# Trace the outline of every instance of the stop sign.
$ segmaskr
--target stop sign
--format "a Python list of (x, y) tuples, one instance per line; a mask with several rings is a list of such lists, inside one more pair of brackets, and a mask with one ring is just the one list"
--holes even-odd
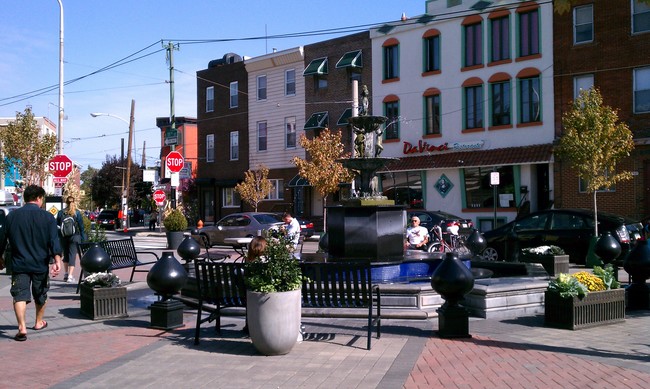
[(174, 173), (178, 173), (183, 169), (184, 165), (184, 157), (180, 153), (176, 151), (172, 151), (167, 155), (166, 160), (166, 165), (169, 170)]
[(165, 192), (162, 190), (156, 190), (153, 194), (153, 198), (156, 204), (157, 205), (162, 206), (166, 198)]
[(73, 168), (73, 163), (71, 159), (67, 155), (63, 154), (59, 154), (50, 159), (48, 163), (48, 169), (53, 176), (57, 178), (63, 178), (68, 176), (72, 172)]

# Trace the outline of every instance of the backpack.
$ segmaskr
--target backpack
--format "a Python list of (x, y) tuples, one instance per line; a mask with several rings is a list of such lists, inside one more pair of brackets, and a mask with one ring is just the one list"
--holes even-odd
[(62, 220), (60, 229), (62, 237), (70, 237), (74, 235), (75, 235), (76, 231), (77, 231), (75, 218), (72, 216), (68, 215)]

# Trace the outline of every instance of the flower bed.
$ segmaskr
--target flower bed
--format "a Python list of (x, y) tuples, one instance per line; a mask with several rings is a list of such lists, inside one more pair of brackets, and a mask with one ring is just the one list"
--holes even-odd
[(83, 315), (94, 320), (110, 318), (114, 318), (127, 317), (127, 288), (119, 286), (121, 282), (118, 277), (110, 273), (95, 273), (85, 278), (80, 285), (80, 310)]
[(551, 245), (552, 246), (542, 246), (534, 248), (528, 248), (522, 249), (522, 254), (519, 259), (520, 262), (529, 263), (540, 263), (550, 276), (555, 276), (561, 273), (569, 273), (569, 258), (560, 247)]

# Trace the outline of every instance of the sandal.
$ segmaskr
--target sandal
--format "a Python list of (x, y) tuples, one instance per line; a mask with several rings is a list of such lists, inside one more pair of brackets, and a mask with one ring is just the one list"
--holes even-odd
[(48, 324), (47, 321), (43, 320), (42, 321), (42, 326), (40, 328), (36, 328), (36, 326), (32, 327), (33, 330), (38, 331), (42, 330), (46, 328), (47, 328)]
[(27, 334), (25, 333), (18, 333), (14, 336), (14, 340), (17, 341), (26, 341), (27, 339)]

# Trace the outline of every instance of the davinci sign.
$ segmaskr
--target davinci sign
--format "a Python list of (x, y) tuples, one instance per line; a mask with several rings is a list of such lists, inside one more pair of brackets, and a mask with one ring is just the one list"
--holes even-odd
[(471, 142), (458, 142), (450, 143), (446, 142), (438, 145), (434, 145), (422, 140), (419, 140), (417, 145), (414, 145), (409, 142), (403, 142), (403, 154), (412, 154), (428, 152), (454, 151), (458, 151), (476, 149), (481, 149), (485, 142), (482, 140)]

